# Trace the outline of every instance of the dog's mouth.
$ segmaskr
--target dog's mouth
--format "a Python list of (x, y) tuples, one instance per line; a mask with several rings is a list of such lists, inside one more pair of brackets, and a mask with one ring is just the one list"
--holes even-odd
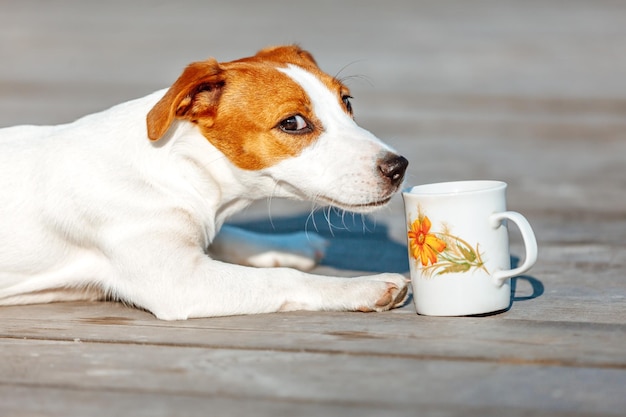
[[(332, 196), (327, 193), (312, 194), (308, 193), (304, 193), (298, 188), (292, 185), (288, 182), (279, 182), (282, 189), (281, 195), (293, 197), (303, 201), (310, 201), (318, 204), (332, 206), (347, 211), (357, 213), (367, 213), (372, 212), (387, 205), (397, 192), (397, 188), (389, 190), (381, 195), (370, 194), (369, 200), (362, 194), (360, 198), (356, 197), (351, 202), (349, 196), (344, 200), (333, 195)], [(340, 195), (342, 193), (333, 193)]]
[(356, 212), (368, 212), (373, 211), (388, 204), (392, 197), (392, 195), (380, 200), (376, 200), (371, 202), (354, 204), (346, 203), (330, 198), (323, 196), (318, 196), (317, 200), (319, 201), (347, 211)]

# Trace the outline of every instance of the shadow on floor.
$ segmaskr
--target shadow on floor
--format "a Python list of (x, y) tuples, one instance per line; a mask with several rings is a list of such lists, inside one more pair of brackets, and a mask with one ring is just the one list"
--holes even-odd
[[(530, 300), (537, 298), (543, 295), (545, 289), (543, 284), (540, 280), (535, 277), (528, 275), (520, 275), (511, 279), (511, 304), (515, 302)], [(531, 286), (532, 293), (528, 295), (524, 296), (516, 296), (516, 292), (518, 283), (526, 280), (527, 285)], [(514, 255), (511, 255), (511, 268), (517, 268), (520, 262), (520, 258)]]
[(327, 238), (330, 244), (325, 257), (320, 264), (339, 269), (354, 270), (368, 272), (387, 272), (406, 273), (409, 269), (406, 245), (397, 243), (389, 238), (387, 225), (374, 221), (371, 217), (360, 215), (333, 211), (327, 212), (304, 213), (293, 216), (234, 223), (238, 227), (258, 232), (271, 233), (286, 233), (306, 230), (317, 233)]

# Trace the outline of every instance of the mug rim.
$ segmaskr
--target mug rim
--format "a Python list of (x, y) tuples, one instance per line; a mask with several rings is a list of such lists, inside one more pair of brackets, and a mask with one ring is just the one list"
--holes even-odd
[(402, 195), (442, 196), (448, 196), (470, 194), (499, 190), (507, 188), (507, 183), (502, 181), (494, 180), (461, 180), (457, 181), (452, 181), (424, 184), (407, 187), (402, 191)]

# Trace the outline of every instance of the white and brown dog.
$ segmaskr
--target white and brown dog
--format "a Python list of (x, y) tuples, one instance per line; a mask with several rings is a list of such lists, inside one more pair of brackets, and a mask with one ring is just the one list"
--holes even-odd
[(0, 129), (0, 305), (76, 300), (116, 299), (141, 307), (166, 320), (298, 310), (382, 311), (404, 304), (408, 283), (399, 273), (352, 278), (317, 276), (299, 271), (312, 268), (323, 245), (319, 236), (296, 235), (266, 238), (222, 225), (230, 215), (257, 200), (272, 196), (311, 200), (356, 212), (368, 212), (385, 205), (400, 187), (408, 162), (353, 121), (349, 90), (338, 80), (320, 71), (310, 53), (293, 46), (263, 49), (255, 56), (221, 64), (212, 59), (190, 64), (170, 88), (60, 126), (22, 126)]

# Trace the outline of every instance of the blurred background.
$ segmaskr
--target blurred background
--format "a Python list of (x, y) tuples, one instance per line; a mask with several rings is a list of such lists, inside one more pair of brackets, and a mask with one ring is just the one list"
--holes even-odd
[[(268, 45), (296, 43), (312, 52), (325, 72), (342, 77), (352, 90), (357, 121), (399, 150), (411, 161), (407, 184), (483, 177), (508, 181), (510, 208), (524, 212), (535, 225), (540, 241), (547, 245), (552, 240), (623, 242), (625, 232), (614, 224), (626, 220), (623, 196), (626, 188), (626, 1), (391, 0), (229, 1), (178, 0), (158, 1), (1, 0), (0, 9), (0, 125), (63, 123), (170, 85), (189, 62), (215, 56), (220, 62), (247, 56)], [(400, 198), (388, 209), (364, 220), (336, 213), (338, 227), (352, 222), (360, 235), (383, 224), (383, 233), (396, 243), (405, 240)], [(245, 212), (245, 220), (256, 216), (277, 218), (304, 212), (305, 223), (312, 205), (265, 201)], [(588, 234), (593, 223), (594, 237)]]

